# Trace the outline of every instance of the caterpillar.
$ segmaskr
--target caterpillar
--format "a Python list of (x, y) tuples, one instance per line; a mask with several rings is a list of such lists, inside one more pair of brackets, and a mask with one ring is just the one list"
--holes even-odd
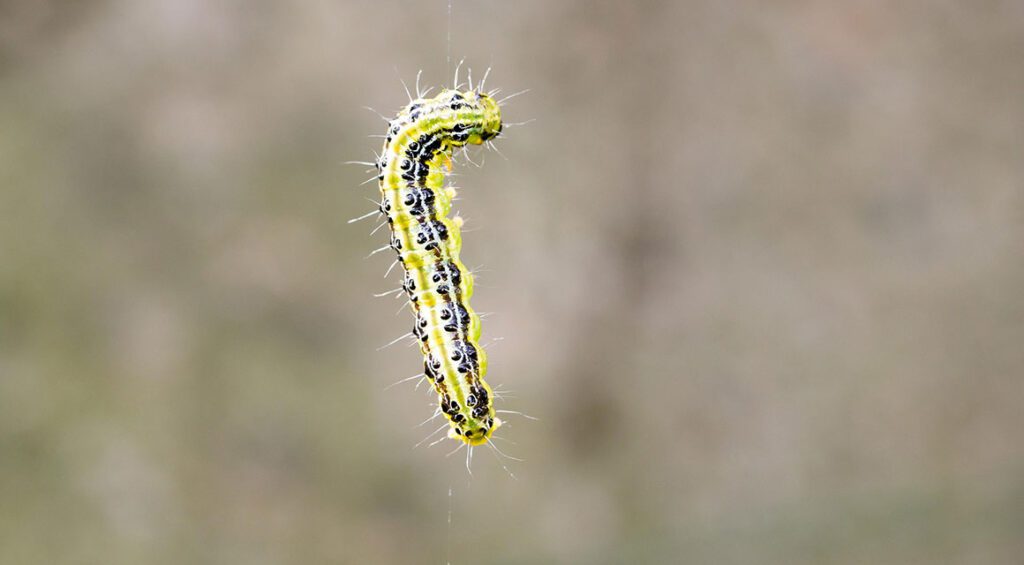
[(456, 189), (443, 186), (446, 173), (451, 170), (453, 150), (471, 145), (481, 145), (498, 136), (502, 130), (502, 120), (498, 102), (490, 95), (481, 91), (483, 84), (460, 91), (457, 79), (455, 88), (443, 90), (431, 99), (419, 94), (389, 122), (382, 152), (375, 163), (381, 196), (379, 211), (385, 216), (391, 232), (390, 248), (396, 252), (404, 273), (401, 289), (407, 296), (416, 317), (411, 334), (417, 339), (424, 359), (423, 376), (430, 380), (437, 395), (439, 411), (449, 422), (448, 436), (471, 446), (487, 443), (501, 424), (493, 404), (494, 393), (486, 381), (487, 357), (480, 344), (481, 320), (470, 306), (474, 283), (472, 275), (460, 260), (462, 218), (448, 218)]

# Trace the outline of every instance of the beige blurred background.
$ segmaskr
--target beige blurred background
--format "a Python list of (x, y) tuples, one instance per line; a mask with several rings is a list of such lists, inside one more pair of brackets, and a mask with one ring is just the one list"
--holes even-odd
[[(0, 1), (0, 564), (552, 563), (1024, 564), (1024, 4), (1017, 1), (801, 2), (715, 1), (641, 2), (455, 0), (450, 20), (446, 2), (174, 0)], [(371, 159), (384, 125), (365, 105), (390, 114), (406, 101), (399, 77), (435, 85), (450, 81), (448, 50), (506, 92), (533, 89), (506, 105), (507, 122), (536, 121), (507, 131), (481, 168), (461, 165), (466, 264), (480, 267), (475, 308), (496, 313), (485, 322), (491, 381), (515, 392), (502, 406), (540, 419), (511, 418), (504, 435), (513, 481), (489, 452), (477, 451), (471, 477), (450, 444), (413, 448), (433, 427), (414, 427), (432, 411), (430, 396), (408, 384), (383, 390), (422, 365), (414, 348), (375, 349), (408, 329), (412, 318), (393, 300), (370, 297), (396, 284), (381, 277), (391, 257), (362, 258), (387, 238), (347, 219), (369, 211), (376, 188), (345, 160)]]

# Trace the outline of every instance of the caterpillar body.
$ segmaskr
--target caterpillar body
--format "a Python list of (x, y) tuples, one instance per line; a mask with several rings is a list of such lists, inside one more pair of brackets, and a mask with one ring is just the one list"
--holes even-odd
[(502, 129), (501, 113), (497, 102), (490, 95), (471, 89), (464, 91), (445, 89), (433, 98), (419, 98), (410, 102), (389, 124), (381, 156), (376, 163), (381, 194), (380, 209), (391, 229), (390, 247), (396, 251), (404, 272), (402, 287), (416, 315), (412, 334), (418, 340), (424, 359), (424, 376), (430, 380), (438, 397), (439, 409), (450, 425), (448, 436), (473, 446), (486, 443), (502, 422), (495, 415), (492, 390), (485, 380), (488, 358), (480, 345), (481, 321), (469, 304), (473, 291), (473, 277), (460, 260), (462, 219), (448, 217), (456, 190), (444, 187), (446, 172), (450, 170), (453, 150), (468, 145), (479, 145), (499, 135)]

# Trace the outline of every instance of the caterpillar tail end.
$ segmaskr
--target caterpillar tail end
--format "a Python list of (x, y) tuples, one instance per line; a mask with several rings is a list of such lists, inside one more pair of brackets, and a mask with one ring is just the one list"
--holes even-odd
[(493, 426), (487, 429), (480, 429), (477, 434), (459, 435), (453, 426), (447, 434), (449, 438), (461, 441), (471, 446), (481, 445), (488, 442), (493, 434), (502, 424), (501, 418), (495, 418)]

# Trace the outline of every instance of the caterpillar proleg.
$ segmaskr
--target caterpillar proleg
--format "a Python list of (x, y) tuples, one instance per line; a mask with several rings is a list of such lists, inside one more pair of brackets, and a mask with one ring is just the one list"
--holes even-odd
[(473, 277), (460, 260), (462, 219), (448, 217), (456, 189), (444, 186), (445, 174), (450, 171), (453, 150), (470, 145), (481, 145), (498, 136), (502, 129), (501, 113), (497, 101), (479, 87), (461, 91), (445, 89), (433, 98), (425, 98), (417, 91), (417, 96), (389, 122), (381, 155), (376, 162), (381, 197), (379, 208), (391, 230), (390, 247), (395, 250), (404, 271), (402, 287), (414, 311), (415, 319), (412, 334), (418, 341), (424, 358), (424, 375), (430, 380), (438, 397), (439, 409), (450, 425), (448, 436), (472, 446), (486, 443), (502, 422), (495, 415), (492, 390), (485, 380), (488, 358), (480, 345), (481, 321), (469, 304), (473, 291)]

